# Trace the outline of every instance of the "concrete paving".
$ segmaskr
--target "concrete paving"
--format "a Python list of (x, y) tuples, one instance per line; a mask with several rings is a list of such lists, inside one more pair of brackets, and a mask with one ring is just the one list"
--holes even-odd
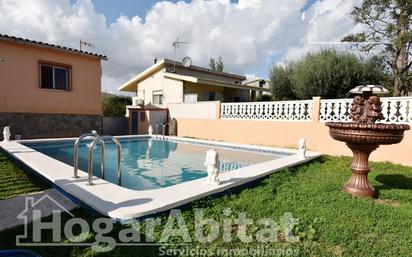
[(59, 210), (63, 212), (68, 212), (78, 206), (68, 199), (55, 189), (47, 189), (47, 190), (40, 192), (12, 198), (0, 201), (0, 231), (24, 224), (26, 218), (28, 223), (33, 221), (32, 210), (38, 210), (41, 212), (41, 217), (46, 217), (52, 214), (53, 210)]

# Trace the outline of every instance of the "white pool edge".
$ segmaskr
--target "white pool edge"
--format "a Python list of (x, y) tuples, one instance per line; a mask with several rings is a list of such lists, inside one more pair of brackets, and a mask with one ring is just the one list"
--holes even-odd
[[(259, 150), (285, 152), (292, 154), (269, 161), (222, 173), (220, 177), (221, 185), (206, 185), (206, 178), (198, 179), (167, 187), (158, 189), (137, 191), (121, 187), (93, 176), (94, 186), (87, 186), (87, 173), (79, 169), (79, 178), (73, 179), (73, 167), (23, 145), (21, 143), (53, 141), (72, 140), (76, 138), (65, 138), (30, 140), (23, 140), (7, 142), (0, 142), (0, 147), (11, 155), (70, 195), (104, 215), (119, 221), (142, 217), (175, 208), (206, 196), (222, 192), (226, 190), (261, 178), (282, 169), (303, 163), (319, 157), (320, 153), (308, 151), (306, 159), (302, 160), (295, 154), (297, 150), (282, 148), (239, 144), (197, 139), (168, 136), (164, 139), (198, 143), (209, 143), (217, 146), (238, 147)], [(120, 136), (117, 138), (146, 138), (150, 135), (140, 135), (138, 136)]]

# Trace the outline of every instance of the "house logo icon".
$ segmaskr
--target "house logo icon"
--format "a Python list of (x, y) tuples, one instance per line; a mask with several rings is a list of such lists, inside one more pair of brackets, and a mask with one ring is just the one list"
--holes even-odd
[[(16, 245), (27, 245), (27, 243), (22, 243), (22, 240), (28, 239), (28, 234), (29, 224), (33, 221), (33, 242), (37, 242), (40, 243), (41, 236), (40, 234), (36, 235), (36, 232), (41, 232), (41, 230), (54, 230), (56, 229), (60, 231), (61, 223), (61, 214), (66, 213), (73, 218), (75, 218), (74, 214), (52, 197), (46, 193), (36, 200), (34, 196), (29, 196), (25, 198), (25, 207), (23, 211), (17, 215), (17, 219), (22, 219), (24, 226), (24, 235), (16, 235)], [(52, 215), (52, 222), (45, 222), (41, 221), (41, 218), (46, 217)], [(55, 239), (59, 240), (58, 235)], [(52, 238), (55, 238), (54, 234)]]
[[(335, 6), (331, 7), (316, 7), (314, 17), (308, 22), (311, 27), (311, 32), (307, 39), (309, 45), (342, 45), (346, 44), (353, 45), (367, 45), (386, 44), (390, 44), (390, 42), (379, 41), (371, 41), (347, 42), (343, 42), (340, 40), (349, 34), (355, 34), (359, 31), (360, 27), (355, 27), (354, 22), (350, 15)], [(332, 39), (330, 39), (328, 33), (330, 30), (330, 24), (334, 24), (335, 22), (337, 26), (335, 30), (342, 32), (336, 36)], [(304, 21), (307, 13), (303, 12), (301, 17)], [(322, 28), (323, 23), (328, 25)]]
[[(311, 44), (347, 44), (347, 42), (342, 42), (339, 40), (328, 40), (323, 37), (322, 29), (320, 29), (320, 22), (326, 22), (332, 21), (330, 17), (334, 17), (334, 19), (338, 19), (342, 21), (342, 22), (340, 26), (344, 25), (342, 23), (346, 23), (346, 26), (351, 27), (353, 26), (353, 22), (351, 18), (335, 7), (330, 7), (326, 8), (322, 7), (315, 7), (315, 14), (313, 18), (308, 22), (312, 27), (312, 33), (308, 37), (308, 43)], [(342, 34), (341, 37), (343, 38), (346, 34)], [(357, 43), (366, 43), (364, 42), (354, 42)], [(320, 21), (321, 17), (324, 20)]]

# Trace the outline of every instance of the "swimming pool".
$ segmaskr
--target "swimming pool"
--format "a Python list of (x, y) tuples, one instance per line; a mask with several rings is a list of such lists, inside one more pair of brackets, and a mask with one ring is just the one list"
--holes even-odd
[[(306, 158), (300, 158), (295, 149), (289, 149), (250, 145), (186, 138), (166, 136), (164, 140), (157, 140), (155, 136), (144, 135), (116, 137), (120, 140), (123, 150), (122, 159), (123, 173), (122, 180), (123, 186), (117, 186), (115, 172), (116, 152), (108, 141), (106, 147), (106, 181), (100, 178), (99, 161), (100, 155), (97, 148), (95, 155), (93, 185), (89, 185), (87, 170), (85, 166), (87, 146), (88, 141), (80, 146), (80, 168), (78, 172), (79, 178), (73, 178), (73, 144), (77, 138), (55, 139), (21, 140), (8, 142), (0, 141), (0, 146), (3, 151), (28, 170), (44, 178), (54, 187), (77, 203), (89, 207), (106, 216), (118, 221), (124, 221), (149, 215), (175, 208), (200, 198), (222, 192), (235, 187), (241, 186), (271, 174), (285, 168), (307, 162), (322, 155), (311, 151), (306, 151)], [(206, 151), (212, 148), (216, 149), (220, 155), (222, 172), (219, 177), (221, 183), (217, 185), (211, 185), (207, 183), (206, 170), (203, 164)]]
[[(121, 165), (123, 170), (121, 182), (122, 187), (137, 190), (157, 189), (174, 185), (188, 181), (197, 179), (208, 176), (204, 164), (206, 151), (212, 148), (218, 151), (220, 159), (220, 171), (224, 172), (246, 167), (250, 165), (275, 159), (288, 154), (289, 153), (275, 152), (250, 151), (225, 147), (218, 147), (211, 145), (189, 144), (191, 143), (168, 140), (160, 140), (149, 138), (129, 138), (120, 140), (122, 147), (122, 161)], [(74, 141), (26, 143), (24, 145), (69, 165), (73, 165)], [(105, 155), (106, 171), (105, 180), (113, 183), (117, 183), (117, 149), (115, 144), (108, 140), (105, 144)], [(87, 166), (88, 146), (91, 141), (79, 144), (79, 168), (87, 172)], [(93, 175), (97, 177), (102, 178), (100, 166), (101, 161), (99, 145), (94, 151), (94, 156)]]

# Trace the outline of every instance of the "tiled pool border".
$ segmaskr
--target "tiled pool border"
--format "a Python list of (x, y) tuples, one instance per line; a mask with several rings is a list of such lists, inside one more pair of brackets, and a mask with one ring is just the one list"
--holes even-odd
[[(127, 189), (94, 177), (95, 186), (86, 186), (85, 179), (88, 175), (83, 171), (79, 170), (80, 179), (72, 178), (73, 167), (34, 150), (24, 145), (32, 143), (42, 144), (52, 143), (72, 143), (76, 138), (29, 140), (24, 140), (8, 142), (0, 142), (0, 146), (11, 156), (31, 169), (77, 200), (92, 208), (102, 214), (119, 221), (150, 215), (183, 205), (202, 197), (222, 192), (230, 188), (239, 186), (268, 175), (278, 170), (305, 162), (320, 156), (317, 152), (307, 152), (307, 158), (301, 161), (296, 154), (296, 150), (261, 146), (246, 145), (188, 138), (184, 138), (165, 136), (166, 140), (192, 144), (207, 145), (219, 147), (228, 147), (232, 149), (282, 154), (284, 157), (270, 161), (257, 164), (223, 173), (221, 175), (222, 184), (218, 186), (206, 185), (206, 178), (197, 179), (165, 188), (139, 191)], [(143, 135), (141, 136), (118, 136), (119, 139), (155, 138), (155, 136)], [(139, 203), (144, 199), (150, 199), (146, 202)], [(125, 206), (125, 202), (130, 203)]]

